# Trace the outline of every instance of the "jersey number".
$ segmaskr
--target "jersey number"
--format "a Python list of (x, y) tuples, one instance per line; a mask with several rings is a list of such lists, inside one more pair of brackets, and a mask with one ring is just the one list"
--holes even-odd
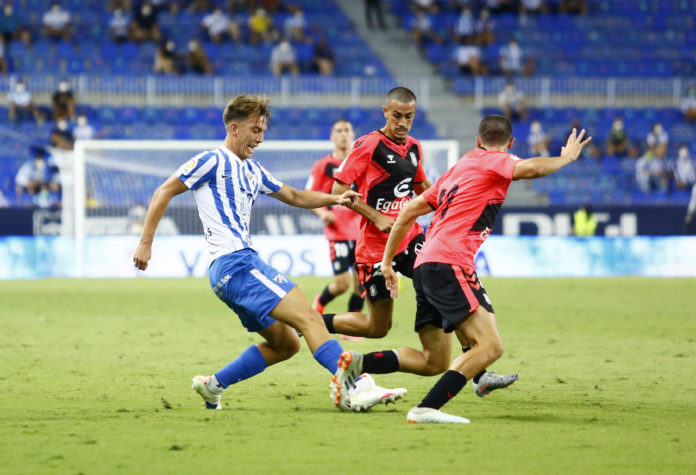
[(453, 199), (458, 190), (459, 185), (455, 185), (453, 188), (448, 191), (443, 189), (440, 193), (438, 201), (441, 203), (446, 199), (446, 203), (444, 207), (441, 212), (441, 218), (444, 218)]

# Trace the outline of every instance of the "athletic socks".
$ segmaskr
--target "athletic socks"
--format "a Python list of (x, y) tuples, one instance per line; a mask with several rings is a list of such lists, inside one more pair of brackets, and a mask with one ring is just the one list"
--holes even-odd
[(338, 361), (343, 351), (342, 347), (336, 340), (330, 339), (324, 343), (313, 353), (313, 357), (323, 366), (329, 370), (332, 374), (336, 372), (338, 368)]
[(336, 297), (329, 292), (329, 286), (327, 285), (324, 289), (320, 295), (319, 299), (319, 303), (323, 306), (325, 306)]
[(380, 352), (374, 352), (363, 355), (363, 367), (362, 371), (366, 373), (383, 374), (397, 372), (399, 369), (399, 360), (397, 350), (387, 350)]
[[(488, 371), (484, 368), (483, 370), (476, 375), (474, 376), (473, 381), (476, 384), (478, 384), (479, 378)], [(471, 349), (470, 345), (465, 347), (462, 347), (462, 352), (465, 353)]]
[(257, 346), (253, 345), (249, 347), (232, 362), (219, 371), (214, 375), (217, 381), (222, 388), (226, 388), (230, 385), (251, 377), (264, 371), (267, 366), (266, 362)]
[(335, 316), (335, 314), (321, 314), (328, 332), (332, 334), (336, 334), (336, 331), (333, 324), (333, 320)]
[(443, 375), (434, 385), (423, 400), (418, 405), (418, 407), (424, 407), (438, 409), (445, 405), (451, 399), (455, 397), (466, 384), (466, 377), (457, 371), (447, 370)]
[(361, 312), (364, 304), (364, 298), (360, 296), (352, 293), (348, 303), (348, 312)]

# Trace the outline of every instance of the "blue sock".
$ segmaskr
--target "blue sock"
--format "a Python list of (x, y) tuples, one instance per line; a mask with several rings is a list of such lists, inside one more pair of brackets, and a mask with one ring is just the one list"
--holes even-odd
[(251, 377), (264, 371), (267, 366), (266, 362), (257, 346), (253, 345), (248, 348), (232, 362), (216, 373), (215, 376), (224, 389), (230, 385)]
[(342, 352), (344, 351), (338, 341), (331, 339), (320, 346), (313, 354), (314, 358), (323, 366), (329, 370), (332, 374), (336, 372), (338, 368), (338, 361)]

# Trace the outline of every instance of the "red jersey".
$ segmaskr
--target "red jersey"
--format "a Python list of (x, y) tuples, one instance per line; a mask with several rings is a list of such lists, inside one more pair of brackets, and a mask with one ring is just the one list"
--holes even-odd
[[(353, 148), (334, 176), (336, 180), (345, 184), (356, 183), (364, 201), (369, 205), (383, 214), (396, 219), (401, 209), (408, 204), (415, 195), (414, 184), (423, 182), (426, 178), (421, 162), (422, 150), (420, 142), (408, 135), (404, 144), (398, 144), (379, 131), (375, 131), (358, 139)], [(362, 216), (360, 234), (356, 244), (356, 262), (365, 263), (380, 262), (389, 234), (382, 232), (370, 221)], [(423, 230), (417, 222), (409, 231), (397, 250), (397, 254), (403, 251), (411, 240)]]
[[(335, 206), (330, 208), (333, 212), (335, 216), (335, 221), (324, 227), (324, 233), (327, 240), (332, 241), (356, 241), (359, 235), (361, 215), (344, 206)], [(333, 154), (329, 154), (316, 162), (313, 166), (306, 187), (307, 190), (318, 191), (330, 194), (334, 181), (334, 174), (342, 162), (342, 160), (333, 156)]]
[(475, 149), (467, 153), (422, 195), (433, 208), (435, 213), (424, 244), (417, 257), (414, 267), (429, 262), (441, 263), (474, 268), (474, 256), (494, 225), (497, 214), (503, 203), (513, 175), (513, 170), (519, 158), (508, 153)]

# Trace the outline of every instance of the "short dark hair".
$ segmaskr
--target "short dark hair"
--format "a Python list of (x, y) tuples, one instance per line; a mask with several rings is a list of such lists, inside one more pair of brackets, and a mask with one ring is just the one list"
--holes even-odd
[(254, 115), (265, 116), (269, 125), (271, 120), (271, 114), (269, 108), (270, 99), (264, 95), (253, 95), (244, 94), (237, 96), (228, 103), (223, 113), (223, 121), (226, 131), (232, 122), (244, 121)]
[(339, 123), (345, 123), (343, 122), (350, 124), (352, 127), (352, 123), (348, 119), (344, 117), (341, 117), (335, 120), (334, 121), (331, 126), (331, 130), (333, 130), (334, 126)]
[(404, 103), (417, 102), (416, 96), (410, 89), (403, 87), (396, 87), (388, 92), (385, 98), (385, 106), (389, 106), (390, 102), (395, 100), (395, 101)]
[(481, 121), (478, 130), (478, 136), (483, 146), (501, 146), (508, 143), (512, 136), (512, 129), (511, 124), (508, 119), (501, 115), (494, 114), (486, 117)]

